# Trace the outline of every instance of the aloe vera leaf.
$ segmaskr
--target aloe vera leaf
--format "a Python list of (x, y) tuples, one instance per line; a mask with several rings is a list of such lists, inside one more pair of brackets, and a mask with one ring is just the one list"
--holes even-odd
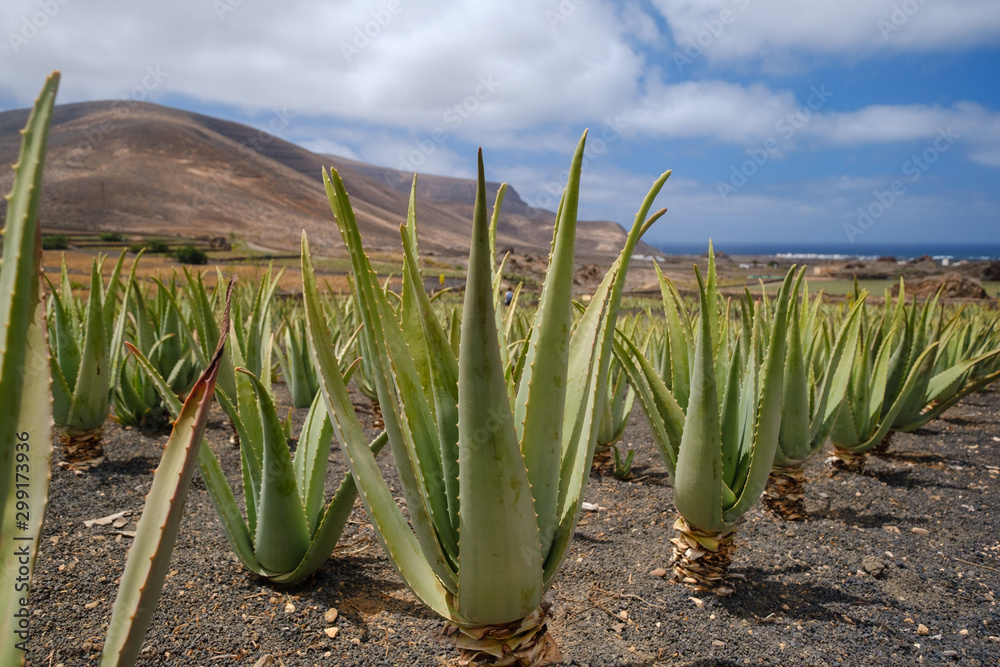
[(690, 391), (690, 367), (692, 347), (691, 333), (682, 314), (678, 315), (678, 309), (683, 313), (683, 301), (679, 301), (679, 295), (671, 289), (672, 285), (663, 275), (658, 265), (654, 263), (663, 302), (666, 321), (666, 331), (670, 353), (669, 388), (682, 409), (686, 409)]
[(81, 327), (82, 315), (78, 299), (73, 294), (72, 285), (68, 275), (68, 267), (66, 263), (65, 253), (63, 253), (60, 277), (60, 284), (59, 293), (61, 297), (65, 302), (68, 328), (77, 344), (78, 348), (82, 346), (83, 333)]
[(237, 372), (244, 373), (250, 379), (259, 407), (263, 428), (262, 455), (262, 472), (256, 532), (254, 536), (255, 554), (262, 566), (272, 572), (285, 572), (293, 570), (302, 559), (308, 549), (310, 540), (305, 510), (299, 497), (291, 454), (272, 399), (261, 381), (246, 369), (236, 368)]
[(555, 223), (548, 266), (522, 373), (515, 402), (514, 418), (537, 514), (542, 553), (547, 553), (556, 529), (563, 419), (559, 418), (565, 409), (568, 355), (572, 321), (572, 297), (575, 252), (574, 248), (580, 181), (586, 138), (586, 131), (580, 139), (573, 157), (568, 180), (559, 208), (560, 214)]
[(134, 282), (139, 260), (144, 252), (144, 248), (138, 254), (132, 264), (128, 278), (123, 289), (121, 305), (113, 328), (110, 333), (111, 344), (110, 349), (110, 364), (112, 375), (110, 382), (112, 389), (118, 385), (124, 363), (124, 349), (123, 344), (126, 324), (128, 320), (129, 310), (128, 306), (131, 292), (135, 287)]
[(493, 625), (522, 619), (542, 602), (542, 558), (529, 476), (517, 437), (513, 416), (508, 408), (507, 387), (500, 355), (492, 294), (484, 168), (481, 150), (478, 159), (478, 180), (464, 309), (459, 360), (459, 485), (461, 501), (458, 607), (475, 624)]
[(321, 391), (337, 437), (358, 487), (359, 495), (372, 521), (378, 537), (393, 566), (416, 597), (441, 616), (460, 622), (464, 619), (454, 606), (451, 592), (436, 575), (436, 570), (425, 557), (418, 539), (412, 531), (382, 477), (374, 458), (364, 439), (364, 434), (339, 371), (338, 362), (329, 344), (330, 333), (323, 314), (305, 232), (303, 232), (301, 257), (304, 303), (311, 354), (319, 375)]
[(740, 387), (736, 404), (737, 414), (730, 416), (732, 423), (726, 426), (734, 428), (737, 435), (732, 441), (722, 440), (724, 481), (736, 494), (741, 490), (750, 464), (754, 440), (757, 430), (758, 404), (760, 397), (762, 332), (763, 306), (755, 310), (754, 320), (748, 357), (740, 374)]
[[(49, 354), (45, 306), (40, 297), (41, 233), (37, 215), (49, 124), (60, 74), (54, 73), (46, 82), (22, 132), (23, 138), (13, 186), (9, 196), (4, 237), (3, 263), (0, 267), (0, 331), (3, 337), (0, 349), (0, 397), (0, 489), (0, 606), (5, 612), (0, 621), (0, 665), (21, 665), (28, 636), (17, 627), (17, 618), (28, 611), (21, 601), (30, 596), (30, 588), (23, 588), (20, 583), (25, 577), (29, 583), (41, 534), (50, 478), (52, 413)], [(29, 505), (25, 513), (19, 504), (26, 500)], [(17, 523), (26, 514), (24, 524)]]
[(793, 465), (805, 459), (812, 451), (810, 407), (809, 403), (810, 391), (805, 354), (803, 349), (801, 324), (798, 303), (793, 303), (789, 327), (786, 355), (784, 367), (783, 393), (778, 442), (775, 458), (776, 463), (786, 461)]
[(107, 418), (110, 404), (110, 376), (109, 357), (104, 325), (101, 280), (96, 261), (92, 266), (90, 291), (85, 311), (84, 340), (81, 350), (80, 365), (76, 383), (73, 388), (67, 420), (63, 428), (69, 432), (92, 430), (101, 426)]
[[(104, 322), (106, 339), (110, 341), (113, 337), (115, 325), (115, 315), (118, 310), (117, 291), (121, 288), (120, 279), (126, 252), (123, 248), (110, 275), (106, 290), (102, 287), (102, 300), (105, 305), (104, 310)], [(121, 308), (125, 309), (125, 303), (123, 299)]]
[(748, 381), (745, 386), (746, 390), (741, 394), (744, 388), (741, 384), (744, 374), (757, 371), (750, 365), (745, 372), (741, 367), (740, 358), (738, 354), (729, 361), (729, 370), (722, 398), (720, 419), (723, 454), (723, 477), (725, 484), (732, 488), (734, 484), (740, 462), (741, 445), (744, 434), (747, 411), (745, 403), (752, 405), (753, 389)]
[(877, 429), (873, 423), (874, 431), (865, 439), (850, 446), (840, 446), (856, 453), (866, 452), (880, 442), (890, 430), (903, 404), (918, 382), (917, 374), (922, 361), (927, 356), (933, 353), (937, 343), (932, 343), (917, 359), (898, 396), (889, 409), (877, 424)]
[[(498, 266), (496, 254), (496, 236), (499, 226), (500, 213), (507, 189), (507, 183), (501, 183), (497, 191), (489, 226), (490, 261), (492, 280), (494, 309), (501, 355), (505, 369), (510, 367), (508, 330), (506, 326), (506, 321), (511, 309), (508, 305), (506, 313), (501, 306), (502, 302), (503, 269), (509, 256), (505, 255)], [(512, 407), (516, 399), (516, 386), (511, 380), (511, 376), (507, 373), (508, 394)], [(515, 305), (512, 298), (511, 306)]]
[(861, 318), (867, 293), (863, 293), (855, 302), (841, 326), (828, 359), (813, 414), (810, 436), (813, 448), (820, 448), (829, 437), (839, 407), (844, 401), (850, 381), (851, 371), (860, 334)]
[(714, 362), (710, 310), (716, 307), (715, 294), (709, 294), (700, 272), (696, 267), (701, 309), (692, 365), (691, 393), (678, 454), (676, 474), (674, 480), (674, 503), (679, 513), (689, 525), (703, 532), (722, 534), (727, 528), (722, 519), (722, 502), (723, 470), (720, 414)]
[[(58, 376), (67, 387), (67, 398), (65, 410), (61, 411), (57, 408), (55, 415), (56, 424), (64, 424), (69, 410), (69, 403), (72, 398), (72, 387), (76, 386), (80, 363), (80, 346), (74, 326), (71, 309), (73, 296), (71, 290), (66, 297), (49, 282), (52, 293), (52, 324), (53, 334), (50, 338), (50, 345), (54, 342), (54, 353), (51, 360), (54, 376)], [(63, 266), (65, 270), (65, 259)]]
[[(307, 551), (298, 565), (290, 572), (273, 574), (268, 578), (273, 582), (279, 584), (288, 584), (300, 581), (322, 567), (333, 551), (351, 514), (358, 491), (352, 475), (349, 471), (345, 476), (330, 502), (321, 516), (311, 536), (311, 540)], [(373, 456), (377, 456), (388, 440), (387, 432), (383, 431), (369, 446)], [(326, 407), (321, 402), (322, 410)]]
[[(262, 467), (264, 426), (257, 407), (256, 396), (251, 382), (247, 374), (235, 373), (236, 396), (227, 398), (231, 400), (232, 404), (220, 398), (220, 403), (230, 416), (240, 436), (239, 441), (244, 488), (246, 499), (248, 518), (252, 532), (256, 533), (257, 508), (259, 508)], [(229, 357), (234, 369), (247, 366), (249, 363), (243, 354), (239, 337), (247, 335), (239, 332), (243, 329), (232, 322), (229, 333)]]
[(386, 429), (416, 537), (438, 577), (450, 587), (457, 586), (457, 569), (458, 537), (449, 519), (440, 454), (439, 437), (432, 420), (395, 315), (365, 253), (352, 207), (342, 181), (335, 169), (323, 176), (325, 187), (343, 240), (350, 250), (359, 312), (365, 324), (362, 340), (367, 341), (366, 349), (371, 352), (373, 375)]
[[(53, 424), (48, 371), (46, 360), (48, 353), (46, 337), (44, 304), (38, 301), (33, 319), (25, 333), (27, 346), (24, 360), (19, 412), (12, 425), (16, 431), (9, 441), (14, 463), (4, 474), (14, 482), (8, 487), (5, 506), (0, 512), (0, 607), (6, 612), (0, 622), (0, 635), (8, 639), (0, 643), (0, 665), (21, 665), (23, 657), (21, 648), (28, 635), (15, 633), (15, 611), (25, 609), (20, 601), (30, 597), (30, 590), (23, 582), (31, 580), (47, 504), (52, 448), (50, 435)], [(19, 511), (21, 499), (27, 499), (28, 509), (24, 512)], [(34, 291), (38, 295), (37, 276)], [(40, 256), (40, 234), (37, 239)], [(26, 516), (24, 523), (18, 521)]]
[[(198, 459), (199, 471), (207, 489), (226, 536), (234, 552), (243, 564), (253, 572), (261, 576), (268, 576), (269, 572), (261, 566), (254, 555), (251, 532), (236, 503), (233, 492), (214, 452), (206, 441), (198, 449)], [(175, 421), (180, 415), (182, 404), (164, 379), (141, 351), (126, 341), (125, 346), (153, 384), (171, 416)], [(217, 393), (217, 398), (221, 398), (225, 394)], [(248, 502), (248, 511), (253, 508)]]
[[(441, 467), (446, 495), (449, 522), (456, 532), (459, 524), (458, 513), (459, 506), (458, 489), (458, 363), (447, 337), (432, 308), (430, 300), (421, 281), (412, 280), (409, 284), (409, 291), (414, 301), (413, 323), (418, 325), (419, 341), (410, 346), (419, 348), (426, 357), (428, 382), (424, 392), (429, 392), (428, 402), (437, 425)], [(405, 272), (420, 277), (417, 261), (415, 231), (401, 229), (404, 249)], [(412, 219), (415, 224), (415, 214)]]
[(783, 386), (783, 367), (785, 363), (788, 332), (789, 303), (795, 301), (805, 272), (801, 270), (796, 278), (793, 266), (787, 274), (776, 298), (776, 307), (772, 318), (768, 347), (761, 375), (755, 434), (747, 474), (732, 489), (739, 499), (724, 512), (724, 520), (731, 524), (748, 511), (757, 501), (764, 490), (772, 467), (778, 441), (781, 417)]
[(567, 409), (563, 411), (562, 458), (557, 509), (559, 521), (555, 537), (545, 558), (543, 570), (543, 583), (547, 589), (559, 569), (574, 531), (594, 454), (598, 424), (595, 418), (596, 407), (603, 399), (614, 341), (616, 320), (629, 264), (636, 245), (652, 224), (667, 212), (663, 209), (646, 218), (655, 199), (671, 172), (667, 171), (656, 180), (643, 200), (622, 250), (600, 284), (571, 338), (568, 366), (566, 401)]
[[(863, 413), (867, 419), (865, 429), (858, 429), (862, 433), (870, 431), (887, 412), (886, 406), (892, 407), (893, 399), (900, 394), (890, 394), (888, 386), (893, 347), (892, 342), (891, 334), (883, 343), (876, 355), (865, 390), (868, 395), (868, 406), (861, 406), (863, 410), (867, 407), (867, 412)], [(870, 357), (865, 349), (865, 357)], [(889, 333), (896, 329), (892, 328)]]
[(966, 396), (986, 386), (1000, 376), (1000, 371), (979, 378), (962, 386), (959, 390), (944, 398), (939, 398), (940, 393), (952, 384), (955, 378), (959, 378), (972, 367), (981, 362), (1000, 355), (999, 349), (957, 365), (941, 373), (933, 378), (928, 388), (928, 397), (933, 406), (907, 422), (900, 424), (898, 417), (894, 422), (893, 429), (902, 432), (910, 432), (919, 428), (941, 415), (945, 411)]
[(321, 516), (325, 494), (325, 482), (327, 467), (333, 432), (323, 399), (318, 392), (306, 416), (293, 460), (296, 484), (302, 504), (305, 510), (309, 535), (314, 533)]
[[(615, 354), (627, 374), (646, 415), (653, 432), (655, 442), (666, 466), (669, 477), (673, 479), (676, 469), (676, 462), (685, 416), (679, 405), (656, 371), (634, 343), (626, 337), (616, 337)], [(618, 341), (624, 341), (624, 346)]]
[(120, 581), (119, 592), (114, 604), (100, 663), (104, 667), (134, 665), (161, 593), (204, 431), (213, 394), (216, 375), (225, 340), (221, 338), (210, 363), (187, 398), (168, 441), (153, 480)]

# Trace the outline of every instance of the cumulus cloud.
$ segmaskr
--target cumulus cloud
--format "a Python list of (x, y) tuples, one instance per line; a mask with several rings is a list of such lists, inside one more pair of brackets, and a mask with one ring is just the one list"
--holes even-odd
[[(344, 119), (412, 128), (442, 127), (457, 133), (522, 127), (556, 118), (571, 121), (604, 115), (633, 94), (645, 62), (624, 36), (637, 33), (649, 38), (650, 26), (630, 11), (630, 29), (623, 24), (610, 3), (537, 2), (525, 0), (497, 3), (442, 2), (422, 5), (408, 0), (324, 4), (301, 0), (265, 5), (227, 0), (180, 0), (169, 5), (123, 5), (105, 0), (40, 3), (58, 8), (51, 17), (41, 14), (39, 0), (8, 0), (0, 11), (0, 23), (13, 44), (0, 51), (7, 84), (24, 105), (31, 101), (39, 80), (51, 69), (64, 69), (62, 100), (112, 98), (127, 95), (150, 64), (170, 73), (156, 92), (245, 108), (282, 104), (295, 107), (299, 113), (335, 114)], [(21, 36), (24, 21), (31, 27)]]
[(925, 51), (966, 48), (976, 45), (992, 45), (1000, 42), (1000, 15), (993, 0), (952, 0), (946, 3), (927, 0), (842, 0), (825, 3), (801, 2), (797, 0), (652, 0), (653, 4), (667, 21), (678, 48), (700, 47), (711, 62), (733, 62), (747, 59), (772, 61), (796, 54), (838, 55), (847, 58), (884, 51)]
[(986, 166), (1000, 166), (1000, 113), (991, 111), (977, 104), (969, 102), (958, 102), (950, 107), (919, 105), (874, 105), (852, 112), (830, 113), (819, 116), (809, 124), (806, 130), (811, 136), (829, 146), (847, 145), (852, 146), (895, 142), (930, 141), (946, 141), (949, 146), (955, 142), (966, 148), (969, 159)]

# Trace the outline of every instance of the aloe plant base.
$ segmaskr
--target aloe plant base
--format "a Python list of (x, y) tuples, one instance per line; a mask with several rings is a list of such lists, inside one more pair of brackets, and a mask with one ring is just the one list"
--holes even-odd
[(675, 581), (689, 585), (697, 591), (710, 591), (722, 597), (736, 592), (729, 582), (733, 577), (728, 572), (736, 546), (735, 537), (736, 533), (735, 529), (725, 535), (710, 535), (691, 528), (682, 518), (678, 518), (674, 525), (676, 535), (671, 541), (673, 548), (672, 564)]
[(857, 453), (835, 446), (833, 455), (830, 459), (831, 467), (834, 473), (839, 471), (846, 472), (860, 473), (865, 467), (868, 452)]
[(77, 433), (60, 432), (58, 437), (63, 459), (63, 465), (73, 470), (81, 471), (93, 468), (99, 465), (105, 459), (103, 444), (103, 428)]
[(775, 516), (787, 521), (803, 521), (807, 515), (804, 504), (805, 478), (804, 465), (772, 469), (762, 499), (764, 506)]
[(561, 663), (563, 659), (554, 640), (548, 632), (548, 603), (544, 604), (520, 621), (508, 624), (472, 627), (461, 627), (450, 623), (444, 630), (445, 637), (454, 643), (460, 652), (457, 665), (490, 665), (496, 667), (512, 666), (521, 667), (539, 667)]

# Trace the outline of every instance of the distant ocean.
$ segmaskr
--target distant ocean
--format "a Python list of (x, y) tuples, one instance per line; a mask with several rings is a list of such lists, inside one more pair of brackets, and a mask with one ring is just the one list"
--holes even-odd
[[(937, 259), (962, 260), (1000, 260), (1000, 243), (952, 244), (935, 243), (917, 244), (859, 244), (763, 243), (729, 243), (719, 242), (713, 244), (716, 252), (722, 251), (730, 255), (780, 256), (795, 259), (873, 259), (886, 256), (894, 257), (898, 260), (910, 259), (927, 255)], [(707, 252), (707, 245), (688, 243), (664, 244), (649, 244), (670, 255), (700, 255)]]

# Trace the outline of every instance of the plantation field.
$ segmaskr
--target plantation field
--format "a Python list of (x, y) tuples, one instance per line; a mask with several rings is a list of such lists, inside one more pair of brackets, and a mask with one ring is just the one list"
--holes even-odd
[[(565, 566), (554, 585), (551, 629), (569, 666), (592, 667), (743, 665), (899, 665), (930, 664), (995, 665), (1000, 654), (997, 598), (1000, 594), (1000, 479), (1000, 394), (995, 386), (964, 401), (917, 434), (896, 435), (888, 456), (872, 457), (864, 473), (834, 473), (821, 455), (807, 469), (806, 521), (784, 522), (757, 508), (741, 524), (732, 573), (744, 577), (731, 597), (700, 594), (657, 574), (668, 569), (674, 515), (670, 486), (641, 411), (634, 412), (623, 441), (637, 451), (631, 478), (618, 481), (605, 466), (591, 473), (585, 500), (597, 508), (583, 513)], [(434, 666), (454, 658), (454, 648), (437, 640), (442, 622), (415, 601), (383, 554), (361, 505), (356, 505), (335, 555), (312, 577), (293, 587), (271, 587), (248, 573), (232, 554), (202, 482), (195, 478), (164, 589), (138, 665), (252, 666), (269, 654), (289, 665)], [(54, 463), (50, 504), (36, 569), (29, 665), (90, 665), (99, 653), (131, 536), (166, 438), (108, 423), (105, 465), (79, 476)], [(239, 456), (221, 411), (214, 409), (206, 435), (234, 488), (241, 484)], [(331, 452), (326, 494), (332, 493), (346, 467), (339, 451)], [(372, 404), (353, 391), (354, 403), (373, 436)], [(392, 489), (400, 489), (389, 451), (378, 459)], [(82, 522), (126, 511), (120, 522), (88, 526)], [(285, 386), (276, 384), (282, 412), (289, 408)], [(339, 610), (333, 623), (323, 619), (330, 607)], [(305, 411), (294, 412), (297, 425)]]

